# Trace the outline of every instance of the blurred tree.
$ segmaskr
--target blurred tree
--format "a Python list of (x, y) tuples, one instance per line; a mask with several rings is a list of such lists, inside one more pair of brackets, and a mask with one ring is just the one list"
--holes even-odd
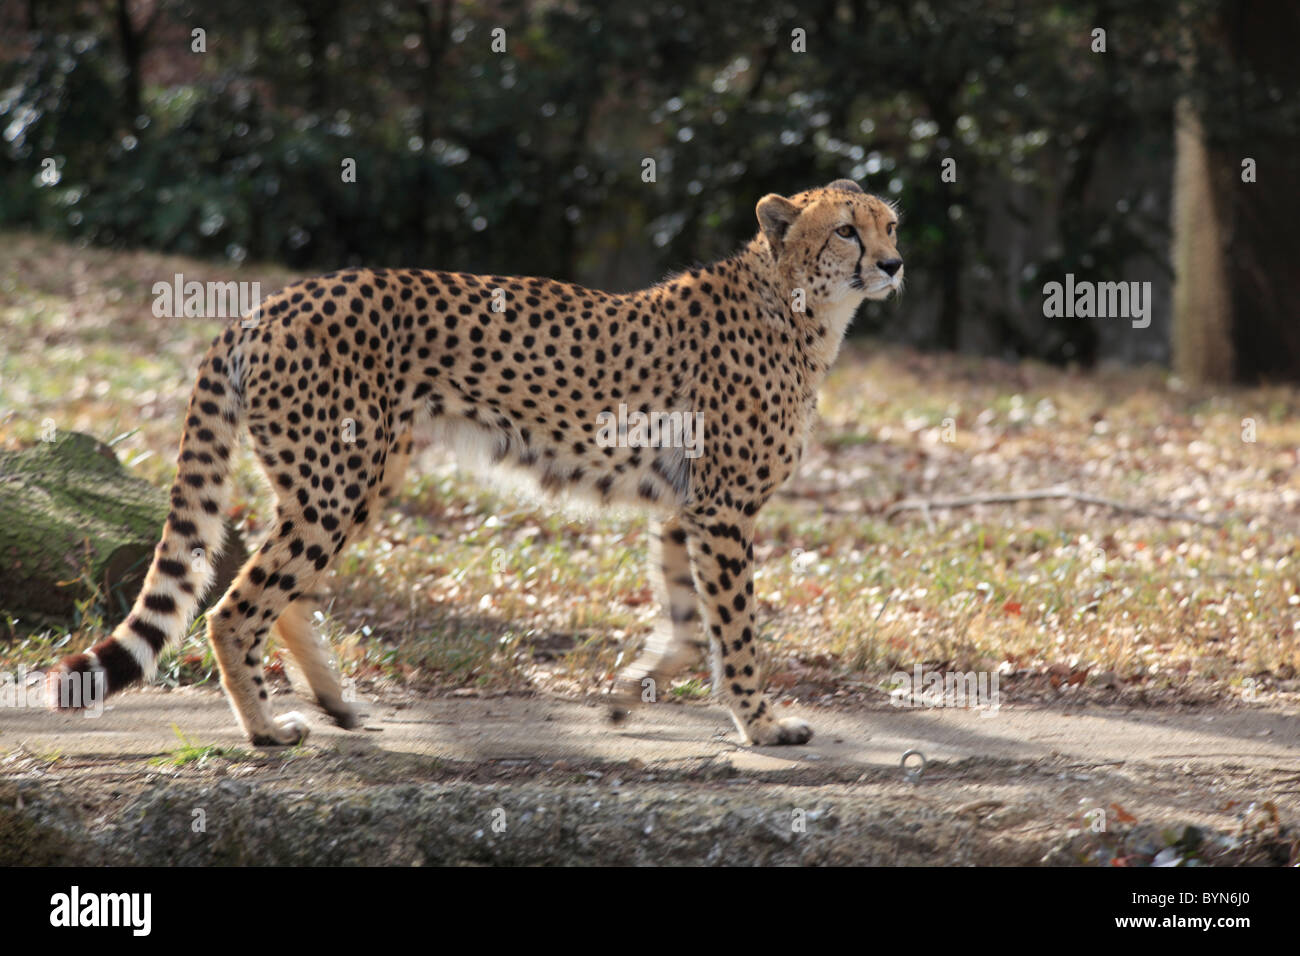
[[(1167, 271), (1174, 103), (1182, 95), (1204, 104), (1216, 93), (1251, 109), (1260, 147), (1295, 136), (1294, 122), (1259, 79), (1207, 55), (1193, 74), (1178, 69), (1184, 38), (1222, 50), (1225, 0), (1130, 5), (1108, 0), (1038, 5), (1017, 0), (813, 0), (803, 3), (753, 0), (527, 3), (520, 0), (299, 0), (279, 5), (253, 0), (51, 0), (38, 11), (0, 4), (0, 20), (32, 26), (0, 66), (0, 223), (30, 225), (101, 243), (139, 244), (228, 259), (273, 258), (303, 269), (364, 263), (543, 274), (614, 287), (642, 285), (671, 270), (728, 253), (755, 232), (754, 202), (767, 191), (790, 193), (846, 175), (901, 205), (910, 289), (906, 324), (894, 303), (863, 307), (863, 328), (941, 348), (982, 348), (1088, 364), (1115, 338), (1112, 329), (1090, 320), (1050, 321), (1042, 315), (1042, 285), (1051, 278), (1114, 280), (1141, 268)], [(1258, 223), (1260, 237), (1285, 228), (1259, 188), (1260, 207), (1240, 208), (1242, 224)], [(208, 52), (192, 52), (189, 32), (202, 26)], [(1106, 30), (1106, 52), (1093, 50), (1093, 30)], [(59, 166), (55, 183), (40, 174), (49, 157)], [(1254, 302), (1272, 288), (1255, 283)]]
[(124, 77), (121, 101), (127, 126), (132, 125), (141, 111), (142, 95), (142, 61), (146, 44), (164, 9), (163, 0), (154, 0), (152, 10), (142, 17), (133, 16), (131, 0), (116, 0), (116, 25), (117, 37), (124, 66)]
[(1174, 331), (1175, 368), (1190, 381), (1216, 383), (1278, 379), (1300, 380), (1300, 323), (1296, 322), (1296, 302), (1300, 300), (1300, 278), (1294, 266), (1300, 258), (1300, 192), (1293, 187), (1300, 178), (1300, 156), (1295, 149), (1300, 128), (1300, 63), (1293, 52), (1300, 35), (1300, 9), (1294, 3), (1271, 0), (1244, 0), (1218, 9), (1201, 31), (1194, 69), (1195, 87), (1180, 104), (1182, 119), (1177, 186), (1181, 198), (1174, 249), (1179, 272)]
[(1225, 176), (1215, 175), (1201, 120), (1190, 97), (1179, 100), (1176, 111), (1176, 159), (1174, 175), (1174, 236), (1172, 254), (1176, 277), (1174, 289), (1173, 345), (1174, 370), (1186, 381), (1194, 383), (1223, 383), (1233, 380), (1235, 365), (1232, 343), (1232, 314), (1227, 275), (1228, 248), (1225, 242)]

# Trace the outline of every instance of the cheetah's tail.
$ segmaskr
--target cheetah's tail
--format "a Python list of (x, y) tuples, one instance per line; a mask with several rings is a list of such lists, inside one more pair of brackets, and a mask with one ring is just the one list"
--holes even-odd
[(237, 329), (216, 340), (200, 364), (197, 381), (190, 398), (179, 452), (178, 471), (171, 489), (169, 515), (141, 592), (127, 618), (106, 638), (87, 651), (64, 658), (46, 677), (49, 706), (58, 709), (82, 709), (94, 703), (88, 695), (105, 696), (152, 677), (161, 653), (184, 635), (203, 595), (211, 583), (224, 538), (223, 516), (229, 500), (228, 478), (242, 414), (237, 353)]

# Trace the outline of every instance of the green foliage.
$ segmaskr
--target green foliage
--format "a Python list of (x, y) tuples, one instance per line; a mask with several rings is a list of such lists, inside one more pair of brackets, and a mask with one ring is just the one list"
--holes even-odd
[(0, 152), (0, 221), (29, 223), (48, 229), (74, 231), (79, 224), (72, 209), (82, 197), (76, 186), (64, 180), (43, 187), (41, 161), (47, 157), (55, 158), (60, 174), (66, 166), (69, 148), (77, 155), (79, 181), (100, 181), (106, 174), (102, 147), (113, 139), (114, 125), (102, 105), (113, 102), (114, 92), (108, 76), (109, 68), (97, 37), (89, 34), (38, 35), (30, 55), (21, 63), (8, 65), (0, 79), (0, 126), (4, 147)]
[(200, 769), (212, 761), (221, 758), (234, 762), (248, 760), (253, 754), (238, 748), (226, 748), (213, 745), (204, 745), (186, 736), (174, 723), (171, 727), (181, 744), (168, 755), (152, 758), (149, 762), (152, 766), (181, 768), (193, 764)]
[[(1053, 333), (1019, 315), (1039, 298), (1043, 274), (1107, 275), (1142, 257), (1164, 262), (1172, 103), (1190, 89), (1204, 102), (1232, 80), (1209, 27), (1221, 2), (1023, 4), (1016, 0), (759, 2), (752, 0), (463, 4), (356, 0), (276, 5), (224, 0), (201, 6), (173, 3), (139, 35), (153, 65), (133, 87), (118, 24), (109, 13), (54, 7), (44, 15), (24, 60), (1, 70), (0, 222), (25, 224), (97, 242), (321, 269), (359, 263), (541, 274), (624, 287), (727, 253), (755, 231), (753, 204), (766, 191), (791, 192), (845, 175), (902, 204), (909, 281), (925, 283), (937, 302), (937, 325), (912, 337), (952, 347), (972, 323), (1015, 352), (1089, 360), (1097, 345), (1088, 323)], [(1275, 91), (1245, 87), (1238, 101), (1258, 105), (1251, 123), (1284, 119)], [(1007, 252), (989, 238), (991, 228), (1029, 230), (1028, 254)], [(50, 155), (59, 163), (60, 182), (41, 186), (40, 161)], [(207, 30), (207, 53), (191, 52), (188, 30), (197, 21)], [(1205, 68), (1189, 79), (1182, 66), (1194, 42)], [(878, 331), (891, 311), (872, 304), (863, 311)], [(1107, 53), (1090, 50), (1091, 30), (1107, 29)], [(124, 116), (135, 87), (142, 88), (141, 116)], [(356, 160), (357, 182), (342, 182), (341, 162)], [(945, 159), (955, 161), (956, 182), (938, 176)], [(641, 179), (646, 159), (656, 161), (655, 183)], [(496, 29), (504, 30), (505, 52), (493, 52)], [(800, 30), (807, 53), (793, 49)]]

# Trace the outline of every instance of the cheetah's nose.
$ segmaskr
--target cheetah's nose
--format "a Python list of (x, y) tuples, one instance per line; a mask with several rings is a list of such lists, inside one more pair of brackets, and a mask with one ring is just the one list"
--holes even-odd
[(885, 260), (881, 260), (877, 262), (877, 266), (887, 275), (892, 278), (904, 264), (902, 258), (892, 258)]

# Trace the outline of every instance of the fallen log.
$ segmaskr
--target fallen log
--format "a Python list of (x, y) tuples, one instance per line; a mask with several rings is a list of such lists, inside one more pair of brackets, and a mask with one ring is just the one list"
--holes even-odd
[[(110, 625), (124, 618), (140, 589), (169, 509), (168, 493), (128, 474), (110, 447), (84, 433), (64, 432), (53, 442), (41, 442), (18, 451), (0, 452), (0, 637), (13, 630), (26, 633), (50, 626), (79, 627), (87, 613), (97, 613)], [(209, 600), (220, 596), (248, 554), (238, 533), (227, 522), (225, 545)]]

